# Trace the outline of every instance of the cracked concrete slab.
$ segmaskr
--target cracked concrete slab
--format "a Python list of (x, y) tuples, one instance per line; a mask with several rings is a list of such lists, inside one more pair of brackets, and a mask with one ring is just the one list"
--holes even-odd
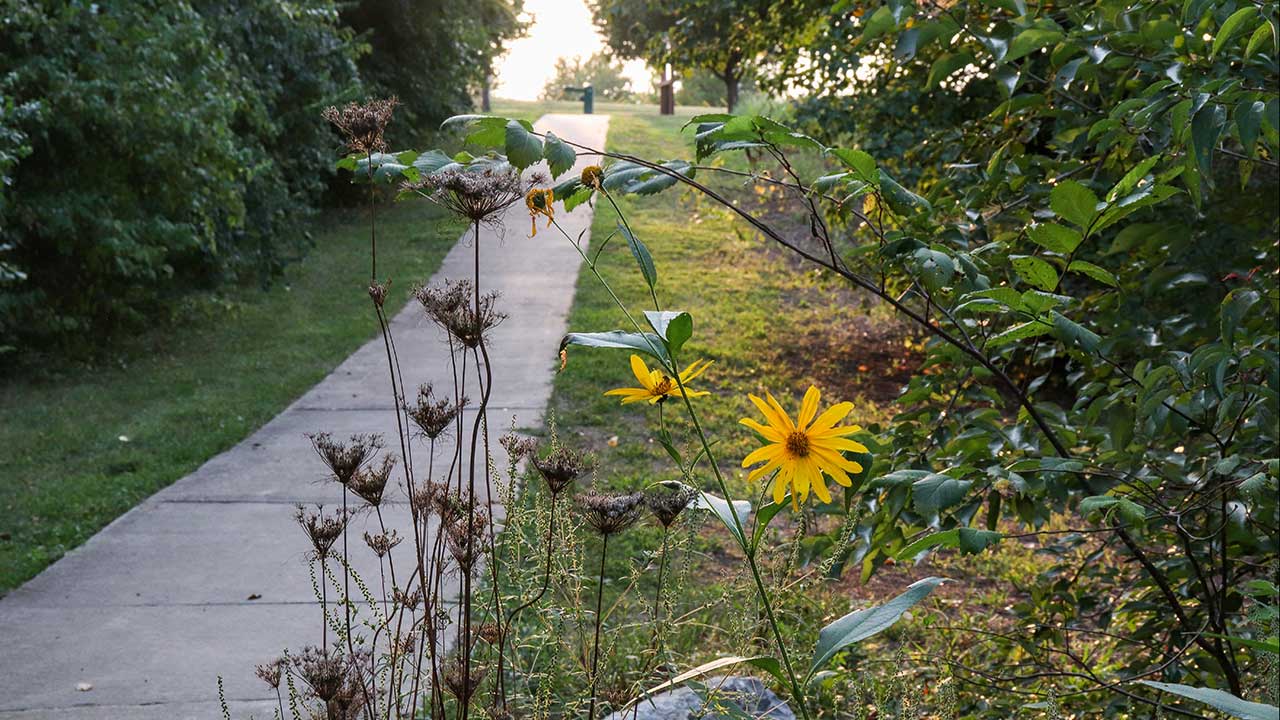
[[(0, 720), (213, 720), (222, 716), (216, 697), (219, 675), (235, 717), (271, 717), (275, 694), (254, 676), (254, 666), (277, 656), (283, 649), (318, 644), (321, 619), (306, 560), (307, 541), (293, 519), (295, 503), (340, 504), (341, 488), (322, 482), (325, 472), (304, 434), (326, 430), (339, 437), (357, 432), (382, 432), (399, 455), (383, 341), (374, 337), (321, 382), (244, 441), (130, 511), (0, 602)], [(507, 458), (495, 439), (510, 426), (533, 428), (542, 424), (580, 265), (578, 253), (558, 236), (525, 237), (529, 217), (521, 202), (508, 211), (504, 229), (482, 228), (479, 246), (485, 271), (482, 290), (498, 290), (507, 319), (492, 333), (494, 383), (490, 417), (494, 463), (505, 468)], [(451, 389), (453, 372), (443, 334), (411, 303), (392, 320), (407, 389), (428, 382)], [(608, 116), (547, 115), (537, 128), (596, 148), (604, 145)], [(476, 239), (467, 232), (447, 256), (429, 284), (471, 276)], [(407, 535), (412, 529), (403, 491), (389, 491), (383, 515), (387, 525)], [(429, 462), (449, 464), (455, 444), (446, 438), (431, 455), (425, 443), (416, 442), (411, 455), (420, 474)], [(585, 205), (556, 217), (572, 236), (590, 228), (591, 208)], [(367, 513), (355, 521), (351, 538), (378, 524)], [(362, 559), (356, 569), (366, 578), (377, 578), (377, 564)], [(403, 288), (415, 279), (395, 278)]]

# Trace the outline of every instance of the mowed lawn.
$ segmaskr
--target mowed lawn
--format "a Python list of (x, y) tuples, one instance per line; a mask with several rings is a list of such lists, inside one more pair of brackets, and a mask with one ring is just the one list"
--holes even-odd
[[(322, 215), (314, 224), (314, 248), (269, 289), (234, 289), (187, 300), (174, 321), (113, 346), (108, 358), (89, 364), (69, 364), (54, 358), (39, 368), (21, 369), (0, 382), (0, 595), (13, 589), (136, 504), (252, 433), (315, 383), (377, 331), (368, 296), (368, 228), (363, 210), (346, 210)], [(393, 279), (388, 308), (392, 313), (406, 302), (411, 284), (428, 279), (462, 231), (461, 226), (424, 201), (399, 203), (379, 212), (379, 276)]]

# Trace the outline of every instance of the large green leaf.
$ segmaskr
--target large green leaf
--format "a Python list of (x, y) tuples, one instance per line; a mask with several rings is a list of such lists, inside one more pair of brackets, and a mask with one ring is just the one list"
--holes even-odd
[(1083, 238), (1080, 232), (1055, 223), (1041, 223), (1027, 227), (1027, 235), (1032, 241), (1049, 250), (1064, 255), (1068, 255), (1078, 247)]
[(1159, 682), (1141, 679), (1138, 683), (1163, 691), (1198, 701), (1242, 720), (1277, 720), (1280, 716), (1280, 710), (1277, 706), (1247, 701), (1221, 690), (1195, 687), (1181, 684)]
[[(729, 531), (745, 550), (748, 546), (744, 526), (751, 512), (751, 503), (746, 500), (734, 500), (731, 508), (729, 501), (716, 495), (698, 490), (692, 506), (712, 512)], [(735, 511), (737, 516), (737, 523), (734, 518)]]
[(959, 52), (959, 53), (943, 55), (936, 60), (931, 68), (927, 83), (927, 89), (933, 89), (957, 71), (973, 63), (974, 59), (973, 55), (967, 52)]
[(971, 481), (958, 479), (939, 473), (931, 473), (912, 483), (913, 503), (917, 511), (924, 513), (933, 513), (947, 508), (959, 503), (965, 496), (972, 484)]
[(1052, 291), (1057, 287), (1059, 277), (1057, 271), (1046, 261), (1035, 256), (1013, 255), (1010, 260), (1017, 274), (1026, 282), (1041, 290)]
[[(646, 699), (671, 688), (678, 686), (696, 678), (707, 675), (715, 671), (744, 664), (752, 666), (770, 673), (781, 683), (786, 683), (787, 679), (778, 660), (768, 656), (727, 656), (701, 664), (643, 692), (624, 706), (624, 710), (642, 702)], [(620, 716), (629, 714), (619, 710)]]
[(883, 605), (854, 611), (829, 624), (820, 631), (809, 673), (810, 677), (840, 651), (853, 644), (882, 632), (896, 623), (905, 612), (927, 597), (932, 591), (947, 580), (937, 577), (929, 577), (913, 583), (907, 590)]
[(668, 311), (644, 311), (646, 319), (657, 334), (665, 340), (670, 353), (673, 357), (678, 354), (684, 343), (692, 336), (693, 326), (692, 316), (688, 312)]
[(1211, 52), (1211, 57), (1215, 56), (1225, 45), (1233, 39), (1238, 32), (1245, 28), (1246, 24), (1257, 16), (1258, 12), (1257, 8), (1252, 5), (1246, 5), (1230, 15), (1220, 28), (1214, 39)]
[(1074, 180), (1067, 179), (1061, 182), (1053, 188), (1050, 194), (1050, 206), (1056, 215), (1084, 229), (1088, 229), (1098, 214), (1098, 199), (1091, 190)]
[(998, 543), (1004, 537), (1000, 532), (966, 527), (961, 527), (930, 534), (913, 542), (898, 552), (894, 557), (899, 561), (909, 560), (925, 550), (936, 547), (959, 548), (964, 554), (975, 554)]
[(576, 161), (576, 154), (572, 147), (566, 144), (552, 132), (548, 131), (545, 135), (544, 142), (543, 154), (548, 163), (549, 168), (553, 178), (558, 177), (572, 167)]
[(1013, 38), (1002, 61), (1006, 63), (1018, 59), (1047, 46), (1054, 44), (1063, 38), (1064, 34), (1059, 30), (1039, 28), (1034, 27), (1023, 31)]
[(543, 142), (518, 121), (512, 120), (505, 125), (505, 148), (508, 159), (517, 168), (524, 169), (538, 162), (543, 159)]
[(670, 369), (671, 359), (661, 338), (651, 333), (636, 333), (620, 331), (589, 333), (569, 333), (561, 340), (561, 350), (565, 349), (568, 345), (614, 349), (627, 349), (647, 354), (657, 359)]
[(650, 252), (645, 244), (638, 238), (619, 220), (616, 225), (619, 232), (624, 238), (639, 266), (643, 277), (646, 283), (651, 290), (655, 288), (658, 276), (655, 265)]

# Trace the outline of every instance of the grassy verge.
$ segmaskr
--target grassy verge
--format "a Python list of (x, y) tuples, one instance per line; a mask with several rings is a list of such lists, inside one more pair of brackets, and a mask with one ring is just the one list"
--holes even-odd
[[(312, 251), (269, 290), (235, 290), (191, 300), (179, 315), (183, 320), (132, 338), (109, 362), (51, 367), (6, 378), (0, 388), (0, 447), (4, 448), (0, 471), (0, 595), (16, 587), (131, 507), (253, 432), (321, 378), (374, 333), (375, 326), (365, 295), (368, 279), (367, 224), (361, 211), (344, 211), (321, 218)], [(379, 274), (394, 280), (388, 304), (393, 312), (405, 302), (411, 282), (430, 276), (462, 229), (426, 203), (407, 203), (379, 212)]]

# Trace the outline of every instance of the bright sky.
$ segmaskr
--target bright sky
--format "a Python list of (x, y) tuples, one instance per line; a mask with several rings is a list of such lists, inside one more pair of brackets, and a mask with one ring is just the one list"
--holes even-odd
[[(520, 100), (535, 100), (551, 77), (556, 59), (579, 56), (585, 58), (602, 49), (604, 44), (593, 23), (585, 0), (524, 0), (524, 12), (533, 22), (526, 36), (511, 43), (509, 51), (499, 62), (493, 94), (498, 97)], [(643, 90), (651, 88), (651, 77), (642, 61), (630, 61), (625, 64), (625, 74), (632, 82), (632, 90)]]

